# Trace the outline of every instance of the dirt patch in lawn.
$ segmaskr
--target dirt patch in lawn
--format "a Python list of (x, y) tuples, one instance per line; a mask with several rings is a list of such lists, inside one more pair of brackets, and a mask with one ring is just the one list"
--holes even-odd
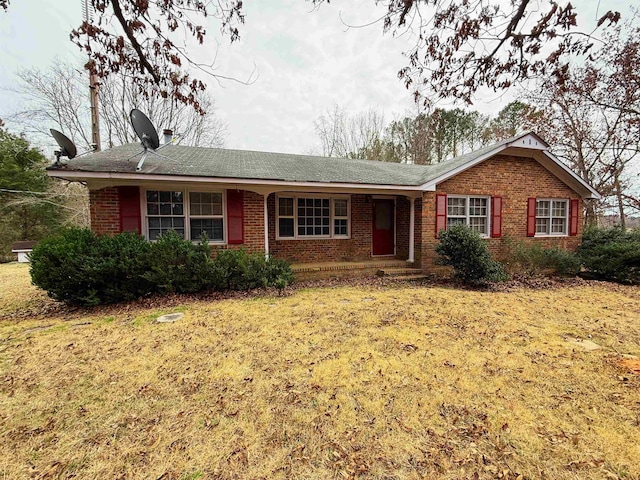
[(620, 358), (617, 363), (622, 368), (631, 373), (636, 375), (640, 375), (640, 360), (636, 358)]

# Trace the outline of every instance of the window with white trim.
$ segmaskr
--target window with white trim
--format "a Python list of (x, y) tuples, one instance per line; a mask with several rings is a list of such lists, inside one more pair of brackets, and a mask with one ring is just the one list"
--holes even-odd
[(278, 196), (276, 205), (277, 219), (277, 238), (282, 239), (307, 238), (348, 238), (350, 233), (349, 208), (349, 198), (334, 198), (326, 196)]
[(487, 236), (489, 233), (489, 197), (455, 196), (447, 195), (447, 226), (459, 224), (465, 225), (482, 235)]
[(333, 202), (334, 213), (333, 222), (334, 232), (333, 230), (333, 235), (338, 237), (346, 237), (349, 235), (348, 224), (348, 201), (345, 199), (334, 199)]
[(196, 192), (153, 190), (147, 190), (145, 195), (146, 229), (146, 235), (149, 240), (157, 240), (159, 236), (166, 234), (169, 230), (173, 230), (182, 237), (193, 241), (198, 241), (204, 232), (207, 236), (210, 242), (224, 242), (225, 234), (224, 196), (223, 192)]
[(221, 192), (189, 192), (190, 239), (195, 240), (199, 239), (204, 232), (210, 241), (224, 241), (223, 196)]
[(536, 226), (535, 231), (536, 235), (566, 235), (568, 222), (568, 200), (538, 199), (536, 202)]
[(290, 198), (280, 197), (278, 200), (278, 233), (280, 237), (287, 238), (291, 238), (295, 237), (295, 227), (294, 204), (294, 198)]
[(183, 192), (179, 191), (168, 191), (148, 190), (146, 194), (147, 236), (149, 240), (155, 240), (160, 236), (166, 234), (169, 230), (173, 230), (183, 238), (185, 234), (185, 217)]
[(327, 237), (330, 236), (330, 198), (297, 198), (297, 234), (299, 237), (306, 236), (310, 237), (315, 236), (319, 237), (323, 236)]

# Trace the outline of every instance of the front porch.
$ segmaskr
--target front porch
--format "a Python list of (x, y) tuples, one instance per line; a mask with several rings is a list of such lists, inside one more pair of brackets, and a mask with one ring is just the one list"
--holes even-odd
[(399, 280), (416, 280), (426, 278), (419, 266), (405, 260), (399, 259), (376, 259), (365, 261), (341, 262), (297, 263), (291, 265), (297, 280), (310, 280), (334, 278), (347, 278), (374, 275), (393, 277)]
[(377, 265), (391, 267), (384, 262), (396, 262), (395, 268), (405, 267), (407, 261), (419, 265), (421, 249), (416, 247), (421, 240), (421, 203), (419, 197), (400, 195), (382, 195), (341, 192), (334, 194), (303, 192), (278, 192), (264, 195), (265, 207), (265, 251), (270, 255), (284, 259), (294, 264), (305, 264), (304, 271), (329, 272), (377, 269)]

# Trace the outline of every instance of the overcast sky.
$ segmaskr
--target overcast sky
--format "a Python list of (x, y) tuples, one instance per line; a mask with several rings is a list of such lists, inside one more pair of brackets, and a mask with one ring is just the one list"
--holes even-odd
[[(218, 73), (245, 80), (256, 68), (258, 79), (250, 85), (227, 81), (221, 85), (209, 81), (209, 88), (216, 102), (218, 116), (229, 125), (226, 146), (231, 148), (307, 154), (319, 144), (312, 124), (319, 115), (337, 104), (352, 114), (372, 108), (384, 113), (386, 121), (417, 111), (410, 94), (397, 78), (397, 72), (406, 62), (401, 53), (408, 46), (407, 39), (396, 39), (382, 34), (380, 24), (364, 28), (347, 28), (344, 24), (365, 25), (380, 16), (380, 10), (375, 10), (373, 0), (335, 0), (313, 12), (311, 4), (302, 0), (245, 1), (246, 24), (241, 27), (241, 41), (230, 46), (228, 37), (218, 35), (219, 26), (210, 25), (206, 49), (197, 51), (201, 60), (211, 61), (217, 51)], [(78, 50), (69, 40), (69, 32), (81, 23), (81, 0), (12, 0), (8, 13), (0, 13), (0, 88), (14, 84), (16, 69), (31, 67), (46, 68), (54, 57), (82, 61)], [(601, 7), (599, 0), (574, 0), (580, 15), (579, 22), (594, 23), (597, 9), (604, 13), (604, 8), (618, 10), (626, 15), (634, 2), (627, 0), (607, 0)], [(485, 94), (473, 107), (485, 113), (496, 113), (514, 97), (510, 95)], [(19, 109), (19, 98), (0, 91), (0, 118)]]

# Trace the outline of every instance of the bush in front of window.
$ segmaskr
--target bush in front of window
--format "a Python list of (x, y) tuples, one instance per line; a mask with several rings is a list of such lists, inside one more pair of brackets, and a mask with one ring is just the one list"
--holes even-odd
[(580, 270), (581, 264), (580, 257), (574, 252), (557, 247), (545, 248), (536, 244), (527, 244), (523, 242), (515, 242), (510, 245), (510, 251), (508, 261), (510, 271), (521, 273), (532, 276), (547, 274), (552, 274), (566, 276), (576, 276)]
[(33, 284), (47, 291), (52, 298), (69, 304), (88, 306), (132, 300), (154, 292), (165, 293), (191, 293), (213, 289), (218, 290), (245, 290), (262, 287), (274, 287), (282, 290), (294, 280), (289, 262), (272, 258), (266, 259), (263, 253), (248, 254), (243, 250), (220, 250), (215, 260), (211, 258), (211, 249), (205, 235), (197, 245), (171, 230), (160, 236), (156, 242), (151, 243), (135, 233), (127, 232), (112, 236), (99, 236), (87, 229), (70, 229), (40, 242), (31, 254), (31, 275)]
[(204, 234), (198, 245), (184, 238), (172, 230), (158, 237), (158, 241), (151, 243), (146, 260), (149, 269), (141, 276), (155, 286), (155, 290), (161, 293), (194, 293), (210, 288), (210, 272), (212, 268), (211, 249)]
[(218, 251), (212, 268), (211, 287), (218, 290), (246, 290), (258, 288), (273, 287), (282, 289), (293, 282), (293, 274), (290, 264), (283, 260), (270, 257), (268, 259), (262, 254), (258, 253), (248, 254), (244, 249), (234, 250), (222, 250)]
[(68, 229), (55, 236), (43, 240), (36, 246), (31, 254), (30, 272), (33, 284), (46, 291), (50, 297), (69, 304), (87, 306), (131, 300), (149, 293), (153, 290), (153, 285), (144, 279), (143, 275), (147, 268), (145, 259), (150, 247), (149, 243), (142, 237), (134, 233), (128, 232), (113, 236), (99, 236), (87, 229)]
[(440, 241), (435, 250), (440, 257), (439, 264), (452, 266), (454, 270), (454, 278), (470, 285), (480, 285), (489, 282), (503, 281), (507, 279), (503, 266), (492, 258), (486, 243), (477, 232), (464, 225), (459, 224), (450, 226), (444, 231), (440, 231)]
[(621, 227), (608, 228), (610, 229), (596, 228), (587, 228), (583, 234), (582, 243), (578, 250), (579, 255), (586, 270), (599, 278), (624, 283), (640, 283), (640, 229), (627, 231)]

